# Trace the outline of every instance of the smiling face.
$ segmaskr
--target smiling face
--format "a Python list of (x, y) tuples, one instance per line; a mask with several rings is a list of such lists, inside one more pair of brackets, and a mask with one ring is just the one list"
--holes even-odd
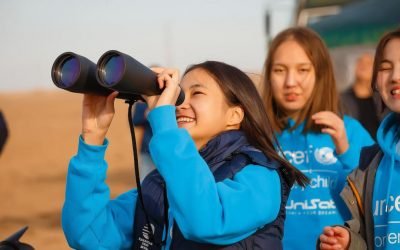
[(400, 38), (396, 38), (389, 41), (386, 45), (383, 51), (382, 59), (378, 66), (377, 85), (377, 89), (381, 96), (383, 101), (389, 109), (397, 113), (400, 113)]
[(186, 128), (194, 141), (198, 149), (202, 147), (211, 139), (220, 133), (227, 130), (234, 129), (239, 129), (241, 120), (237, 115), (238, 107), (234, 106), (230, 107), (227, 102), (225, 97), (217, 82), (203, 69), (195, 69), (188, 72), (183, 78), (180, 84), (185, 93), (185, 101), (181, 105), (177, 107), (176, 116), (179, 128)]
[(296, 120), (300, 111), (304, 108), (312, 93), (315, 85), (316, 79), (314, 67), (312, 63), (302, 47), (295, 40), (286, 40), (277, 49), (273, 56), (272, 65), (270, 76), (272, 95), (278, 106), (290, 117)]

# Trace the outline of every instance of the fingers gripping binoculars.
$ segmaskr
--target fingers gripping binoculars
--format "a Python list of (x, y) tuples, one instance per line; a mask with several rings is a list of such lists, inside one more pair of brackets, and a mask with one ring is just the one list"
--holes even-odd
[[(106, 96), (115, 91), (119, 92), (117, 98), (128, 100), (143, 100), (141, 95), (158, 95), (162, 93), (162, 89), (160, 89), (157, 80), (157, 75), (150, 69), (128, 55), (115, 50), (110, 50), (103, 54), (98, 61), (97, 65), (85, 57), (71, 52), (66, 52), (57, 57), (53, 64), (51, 72), (52, 80), (57, 87), (76, 93), (88, 93)], [(181, 89), (176, 105), (180, 105), (184, 100), (184, 93)]]

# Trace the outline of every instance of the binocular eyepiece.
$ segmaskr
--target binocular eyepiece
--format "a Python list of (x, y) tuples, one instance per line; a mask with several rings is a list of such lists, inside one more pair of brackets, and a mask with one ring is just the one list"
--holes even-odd
[[(158, 95), (162, 93), (162, 89), (158, 88), (157, 76), (154, 72), (130, 56), (115, 50), (110, 50), (103, 54), (98, 61), (97, 65), (85, 57), (71, 52), (66, 52), (57, 57), (53, 64), (51, 72), (52, 80), (57, 87), (76, 93), (90, 93), (104, 96), (109, 94), (114, 91), (119, 91), (117, 98), (129, 100), (142, 100), (141, 95)], [(176, 105), (180, 105), (184, 100), (184, 93), (181, 89)]]

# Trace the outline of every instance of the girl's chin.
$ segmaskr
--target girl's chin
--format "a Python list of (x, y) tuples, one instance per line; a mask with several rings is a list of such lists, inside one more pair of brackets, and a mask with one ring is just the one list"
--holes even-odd
[(396, 113), (400, 113), (400, 104), (398, 103), (394, 105), (392, 104), (386, 105), (391, 111)]

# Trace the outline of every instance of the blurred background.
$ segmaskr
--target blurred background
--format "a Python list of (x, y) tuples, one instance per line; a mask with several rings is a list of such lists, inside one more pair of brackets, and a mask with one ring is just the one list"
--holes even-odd
[[(123, 0), (114, 1), (108, 0), (65, 1), (57, 0), (0, 0), (0, 108), (6, 121), (7, 134), (3, 129), (0, 138), (7, 138), (0, 152), (0, 241), (27, 224), (29, 228), (21, 240), (33, 245), (36, 249), (69, 249), (60, 227), (60, 213), (64, 197), (65, 176), (69, 159), (75, 153), (80, 129), (80, 113), (82, 96), (57, 89), (52, 82), (50, 72), (54, 59), (63, 52), (70, 51), (80, 54), (95, 62), (106, 51), (115, 49), (130, 55), (145, 65), (158, 65), (175, 67), (183, 71), (188, 65), (206, 60), (219, 60), (233, 65), (256, 76), (261, 73), (270, 40), (280, 31), (290, 26), (299, 25), (309, 26), (321, 35), (329, 47), (333, 59), (339, 90), (346, 89), (354, 79), (354, 64), (358, 57), (365, 52), (373, 52), (376, 42), (384, 32), (400, 25), (400, 1), (396, 0), (237, 0), (211, 0), (195, 1), (189, 0), (151, 1)], [(127, 119), (127, 106), (121, 101), (117, 101), (116, 116), (109, 133), (110, 144), (107, 154), (109, 165), (108, 181), (113, 197), (135, 186), (129, 129)]]

